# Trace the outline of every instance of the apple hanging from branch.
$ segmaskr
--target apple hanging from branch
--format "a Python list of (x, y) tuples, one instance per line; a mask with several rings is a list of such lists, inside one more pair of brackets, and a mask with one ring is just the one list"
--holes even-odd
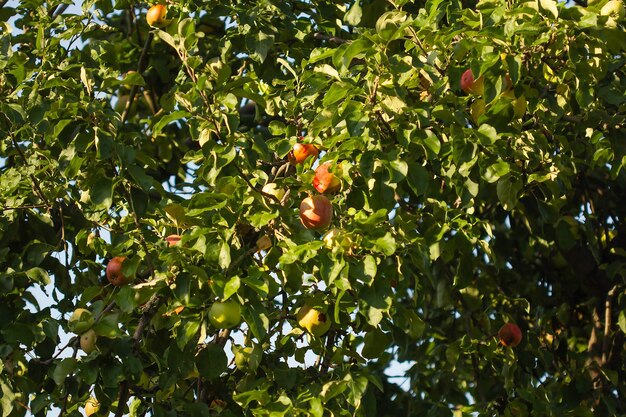
[(323, 335), (329, 330), (331, 323), (326, 314), (306, 304), (297, 311), (296, 318), (299, 325), (305, 329), (311, 334), (318, 337)]
[(166, 20), (167, 11), (167, 7), (162, 4), (158, 4), (151, 7), (148, 11), (146, 15), (146, 20), (149, 26), (156, 27), (162, 27), (166, 26), (170, 21)]
[(127, 284), (131, 281), (131, 277), (127, 277), (123, 274), (122, 269), (123, 264), (127, 258), (122, 256), (118, 256), (111, 259), (108, 263), (106, 267), (106, 276), (109, 282), (114, 286), (122, 286)]
[(236, 301), (225, 301), (223, 302), (214, 302), (211, 306), (209, 312), (209, 320), (214, 327), (220, 329), (225, 329), (232, 328), (241, 322), (241, 307)]
[(471, 69), (467, 69), (462, 75), (460, 81), (461, 89), (468, 94), (483, 95), (484, 93), (484, 80), (481, 75), (478, 79), (475, 79)]
[(325, 195), (316, 195), (305, 198), (300, 205), (300, 218), (303, 226), (309, 229), (320, 230), (326, 228), (331, 223), (333, 216), (333, 209), (330, 201)]
[(313, 179), (313, 185), (319, 193), (332, 193), (338, 190), (341, 186), (341, 182), (337, 175), (332, 172), (331, 173), (332, 163), (326, 163), (319, 165), (315, 171), (315, 175)]
[(97, 335), (93, 329), (90, 329), (80, 335), (80, 346), (83, 351), (88, 354), (92, 352), (96, 349)]
[(310, 144), (306, 144), (296, 143), (291, 151), (288, 156), (289, 161), (294, 165), (303, 163), (307, 158), (311, 157), (316, 158), (319, 154), (319, 150), (314, 145)]
[(84, 308), (77, 308), (70, 317), (68, 321), (68, 327), (71, 332), (78, 334), (88, 331), (94, 323), (94, 319), (92, 313), (88, 310)]
[(498, 338), (501, 344), (506, 347), (515, 347), (521, 342), (522, 338), (522, 334), (521, 330), (517, 324), (513, 323), (507, 323), (501, 327), (498, 332)]

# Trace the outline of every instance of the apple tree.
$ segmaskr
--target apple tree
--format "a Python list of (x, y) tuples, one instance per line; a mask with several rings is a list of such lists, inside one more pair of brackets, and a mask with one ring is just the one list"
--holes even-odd
[(218, 1), (173, 0), (157, 5), (124, 0), (0, 0), (0, 416), (92, 415), (169, 416), (614, 416), (626, 414), (626, 173), (626, 39), (623, 1), (486, 0)]

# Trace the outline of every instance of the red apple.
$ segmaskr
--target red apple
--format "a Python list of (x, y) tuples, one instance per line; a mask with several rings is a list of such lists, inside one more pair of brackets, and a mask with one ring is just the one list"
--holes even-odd
[(311, 156), (317, 158), (319, 151), (314, 145), (310, 144), (304, 144), (296, 143), (293, 148), (289, 155), (289, 159), (292, 164), (298, 164), (302, 163)]
[(328, 226), (331, 222), (333, 215), (333, 210), (332, 205), (329, 199), (323, 195), (316, 195), (314, 196), (308, 197), (303, 200), (300, 205), (300, 218), (303, 225), (309, 229), (322, 229)]
[(333, 165), (330, 163), (324, 163), (326, 164), (319, 165), (315, 171), (315, 175), (313, 181), (313, 185), (319, 193), (324, 193), (326, 192), (331, 193), (336, 191), (341, 187), (341, 182), (339, 178), (333, 173), (328, 170)]
[(484, 92), (484, 81), (482, 76), (475, 80), (471, 69), (468, 69), (462, 74), (460, 84), (463, 91), (469, 94), (473, 94), (482, 95)]
[(168, 235), (165, 239), (168, 244), (169, 247), (175, 246), (179, 244), (181, 239), (181, 236), (176, 234), (170, 234), (172, 235)]
[(507, 323), (500, 328), (498, 332), (498, 337), (501, 344), (507, 347), (514, 347), (518, 345), (521, 341), (522, 337), (522, 333), (520, 328), (514, 323)]
[(126, 258), (118, 256), (111, 259), (108, 263), (106, 267), (106, 276), (109, 282), (114, 286), (122, 286), (130, 282), (131, 280), (130, 278), (125, 276), (122, 272), (122, 265)]

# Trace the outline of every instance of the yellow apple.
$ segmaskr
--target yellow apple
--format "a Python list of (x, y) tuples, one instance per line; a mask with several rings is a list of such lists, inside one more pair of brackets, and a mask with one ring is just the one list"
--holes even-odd
[(80, 344), (81, 348), (84, 352), (88, 354), (94, 351), (96, 348), (97, 335), (93, 329), (90, 329), (80, 335)]
[(305, 304), (298, 311), (296, 317), (299, 325), (305, 329), (311, 334), (318, 337), (323, 335), (329, 330), (331, 323), (329, 319), (325, 313)]
[(85, 403), (84, 407), (85, 415), (88, 417), (96, 413), (100, 410), (100, 404), (95, 397), (90, 397)]
[(85, 332), (90, 329), (94, 322), (94, 319), (91, 312), (83, 308), (77, 308), (70, 317), (68, 321), (68, 326), (69, 330), (76, 334), (80, 334)]

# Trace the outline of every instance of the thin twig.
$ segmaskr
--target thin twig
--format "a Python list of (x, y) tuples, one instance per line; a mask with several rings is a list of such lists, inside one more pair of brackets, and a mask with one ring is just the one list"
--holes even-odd
[[(150, 45), (155, 35), (151, 32), (146, 40), (139, 58), (137, 67), (137, 71), (139, 74), (143, 73), (146, 59)], [(129, 115), (130, 109), (133, 103), (138, 87), (135, 85), (133, 85), (130, 91), (128, 100), (126, 104), (123, 112), (121, 118), (122, 123), (124, 123)]]
[(610, 350), (610, 346), (609, 342), (611, 330), (612, 306), (612, 300), (617, 290), (618, 286), (614, 285), (609, 291), (605, 302), (605, 313), (604, 334), (602, 348), (602, 354), (601, 365), (604, 366), (608, 361), (608, 354)]
[(267, 198), (270, 199), (279, 204), (281, 203), (281, 200), (280, 200), (275, 196), (262, 191), (262, 190), (255, 187), (254, 186), (247, 177), (245, 173), (242, 170), (237, 164), (233, 164), (240, 175), (251, 189), (262, 195)]
[(29, 204), (31, 205), (16, 206), (12, 207), (8, 207), (4, 206), (0, 208), (0, 211), (4, 212), (5, 211), (18, 210), (22, 210), (36, 208), (44, 208), (47, 206), (44, 204)]
[[(43, 201), (48, 211), (50, 211), (51, 207), (52, 207), (45, 196), (40, 186), (38, 181), (34, 175), (30, 173), (29, 177), (30, 177), (36, 192), (41, 200)], [(16, 139), (13, 134), (9, 130), (9, 134), (11, 137), (12, 142), (17, 151), (23, 159), (25, 165), (29, 165), (27, 159), (25, 155), (19, 146)]]
[(342, 44), (349, 43), (352, 41), (341, 38), (333, 36), (331, 36), (318, 32), (313, 33), (313, 38), (318, 40), (322, 40), (335, 43)]

